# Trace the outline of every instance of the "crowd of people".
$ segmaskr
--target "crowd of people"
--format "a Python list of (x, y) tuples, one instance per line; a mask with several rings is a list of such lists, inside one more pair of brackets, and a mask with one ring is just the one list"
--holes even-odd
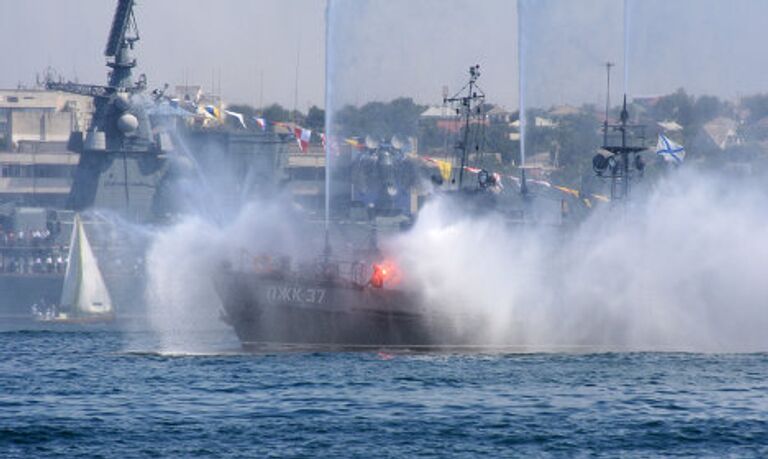
[(0, 273), (31, 274), (45, 274), (64, 273), (66, 269), (67, 249), (60, 245), (56, 245), (56, 237), (61, 230), (59, 222), (49, 222), (45, 228), (27, 228), (15, 230), (8, 230), (0, 226)]
[(10, 231), (6, 231), (0, 228), (0, 247), (35, 247), (50, 246), (55, 241), (55, 232), (49, 228), (26, 230)]
[(44, 249), (39, 249), (31, 251), (23, 250), (5, 251), (0, 254), (0, 273), (33, 274), (46, 274), (63, 273), (66, 271), (67, 253), (67, 249), (61, 246)]

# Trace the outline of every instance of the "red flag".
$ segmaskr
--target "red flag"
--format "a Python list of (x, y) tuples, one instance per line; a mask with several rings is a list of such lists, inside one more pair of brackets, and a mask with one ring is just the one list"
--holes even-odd
[(303, 128), (296, 126), (294, 129), (294, 133), (299, 146), (302, 152), (306, 153), (310, 142), (311, 136), (311, 130)]

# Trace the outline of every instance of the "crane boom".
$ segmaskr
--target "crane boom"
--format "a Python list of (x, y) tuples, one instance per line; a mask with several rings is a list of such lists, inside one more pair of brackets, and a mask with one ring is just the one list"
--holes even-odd
[(105, 51), (105, 56), (110, 57), (116, 57), (121, 47), (125, 46), (126, 37), (126, 33), (133, 18), (133, 10), (134, 0), (119, 0), (113, 20)]
[(74, 94), (76, 94), (93, 97), (108, 97), (111, 92), (110, 88), (105, 86), (97, 85), (68, 82), (61, 82), (47, 81), (45, 84), (47, 90), (56, 90)]

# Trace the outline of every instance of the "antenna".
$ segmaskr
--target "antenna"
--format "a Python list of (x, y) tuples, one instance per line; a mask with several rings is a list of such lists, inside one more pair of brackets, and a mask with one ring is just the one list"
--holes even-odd
[(615, 66), (615, 63), (610, 62), (606, 62), (605, 64), (607, 76), (606, 104), (605, 110), (604, 131), (604, 139), (603, 144), (607, 145), (608, 121), (610, 106), (610, 78), (611, 68)]
[(264, 78), (264, 73), (262, 69), (260, 72), (260, 83), (259, 104), (259, 109), (263, 109), (264, 105), (263, 104), (263, 98)]
[(300, 64), (301, 37), (300, 35), (299, 35), (297, 44), (296, 59), (294, 89), (294, 100), (292, 118), (292, 120), (295, 124), (296, 120), (296, 116), (298, 101), (299, 72)]

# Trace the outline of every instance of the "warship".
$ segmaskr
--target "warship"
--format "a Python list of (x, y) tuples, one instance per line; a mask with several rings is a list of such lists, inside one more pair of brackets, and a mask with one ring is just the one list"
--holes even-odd
[(271, 345), (284, 346), (327, 346), (345, 348), (374, 347), (402, 347), (411, 348), (467, 345), (473, 342), (471, 318), (464, 318), (460, 321), (446, 313), (432, 309), (414, 291), (389, 287), (387, 282), (392, 266), (373, 264), (369, 270), (371, 274), (366, 282), (362, 274), (366, 269), (364, 265), (319, 262), (316, 270), (306, 269), (293, 270), (279, 267), (264, 267), (252, 271), (233, 269), (231, 265), (225, 265), (217, 272), (214, 282), (223, 304), (221, 319), (233, 327), (245, 350), (258, 350)]
[[(194, 111), (180, 109), (163, 90), (149, 91), (146, 75), (133, 75), (138, 62), (132, 55), (140, 39), (133, 0), (117, 0), (104, 53), (109, 70), (106, 84), (85, 84), (56, 78), (54, 72), (46, 72), (43, 90), (15, 91), (0, 103), (0, 149), (7, 149), (8, 167), (3, 163), (3, 195), (0, 210), (0, 314), (7, 318), (29, 318), (31, 305), (51, 305), (59, 301), (64, 284), (69, 237), (75, 225), (74, 213), (80, 213), (119, 317), (144, 315), (143, 295), (144, 283), (143, 260), (148, 241), (130, 232), (132, 225), (156, 226), (171, 222), (186, 210), (178, 195), (177, 184), (191, 180), (200, 181), (201, 171), (231, 169), (221, 174), (237, 179), (212, 184), (229, 197), (243, 198), (275, 183), (277, 156), (290, 141), (269, 132), (232, 128), (225, 125), (199, 126)], [(28, 138), (40, 140), (14, 140), (12, 131), (23, 123), (30, 125)], [(33, 110), (24, 108), (24, 104), (36, 104), (39, 119), (32, 119)], [(61, 127), (61, 132), (52, 138), (51, 127)], [(52, 102), (44, 107), (37, 107), (49, 98)], [(38, 230), (44, 236), (32, 237)]]
[[(272, 346), (296, 346), (346, 348), (459, 348), (516, 344), (491, 342), (481, 333), (488, 328), (484, 318), (450, 310), (431, 303), (378, 248), (377, 239), (380, 227), (373, 218), (367, 246), (344, 231), (344, 224), (338, 221), (325, 228), (325, 247), (322, 254), (312, 262), (295, 266), (285, 257), (261, 254), (239, 264), (224, 263), (212, 279), (222, 303), (221, 318), (232, 327), (246, 350), (257, 350)], [(444, 100), (456, 104), (463, 127), (451, 175), (441, 196), (454, 202), (456, 211), (472, 215), (491, 213), (509, 224), (529, 224), (522, 209), (501, 199), (501, 175), (488, 170), (468, 165), (468, 151), (480, 152), (478, 136), (470, 133), (471, 129), (482, 129), (484, 95), (476, 84), (480, 74), (479, 66), (472, 66), (468, 84), (455, 96)], [(645, 148), (643, 127), (630, 124), (625, 96), (619, 124), (604, 123), (605, 136), (600, 154), (592, 160), (597, 176), (610, 182), (613, 205), (627, 205), (631, 180), (643, 173), (644, 163), (640, 154)], [(398, 181), (393, 179), (391, 159), (399, 156), (393, 151), (401, 142), (377, 142), (368, 140), (365, 145), (378, 160), (370, 160), (368, 166), (379, 171), (369, 177), (375, 183), (367, 188), (378, 192), (367, 196), (369, 208), (376, 215), (376, 203), (397, 201), (385, 198), (397, 195)], [(332, 241), (351, 241), (360, 249), (350, 256), (333, 258)], [(519, 185), (517, 203), (530, 203), (535, 197), (526, 184), (525, 168), (521, 168), (521, 176), (513, 181)], [(465, 179), (470, 174), (474, 174), (476, 182)]]
[[(325, 246), (317, 259), (294, 265), (288, 257), (271, 254), (247, 255), (239, 266), (224, 264), (215, 273), (213, 282), (222, 304), (221, 319), (233, 327), (245, 350), (257, 350), (267, 343), (283, 345), (376, 346), (429, 346), (437, 343), (434, 333), (443, 328), (437, 325), (441, 319), (433, 317), (431, 323), (422, 322), (426, 312), (410, 292), (393, 287), (394, 266), (384, 260), (377, 241), (382, 234), (398, 232), (412, 224), (410, 190), (418, 180), (417, 162), (406, 155), (408, 144), (395, 136), (390, 139), (375, 139), (368, 136), (360, 149), (343, 152), (336, 157), (337, 168), (333, 176), (336, 183), (332, 190), (334, 206), (326, 206), (326, 214), (333, 217), (332, 224), (324, 225), (322, 221), (309, 222), (308, 228)], [(305, 205), (306, 214), (311, 217), (313, 209)]]
[[(395, 138), (388, 142), (367, 138), (365, 144), (368, 153), (357, 156), (362, 163), (352, 171), (368, 171), (366, 193), (357, 193), (371, 214), (371, 230), (367, 245), (351, 236), (344, 222), (336, 221), (325, 227), (325, 247), (322, 254), (313, 262), (292, 267), (289, 258), (261, 254), (253, 258), (253, 263), (225, 264), (215, 273), (214, 284), (222, 303), (221, 318), (233, 328), (245, 349), (254, 350), (269, 346), (393, 347), (417, 348), (421, 347), (468, 346), (478, 343), (479, 317), (458, 317), (429, 304), (417, 290), (408, 287), (397, 267), (379, 251), (376, 238), (382, 229), (377, 216), (397, 214), (397, 197), (403, 193), (403, 177), (413, 172), (402, 160), (404, 143)], [(494, 189), (497, 184), (494, 175), (482, 169), (469, 168), (477, 174), (478, 181), (473, 187), (464, 182), (471, 129), (478, 127), (471, 119), (479, 115), (484, 96), (478, 94), (479, 65), (470, 68), (470, 81), (466, 87), (467, 93), (447, 100), (458, 104), (464, 130), (463, 139), (456, 145), (459, 168), (454, 170), (448, 195), (468, 207), (481, 211), (495, 207)], [(356, 244), (358, 249), (344, 257), (332, 258), (333, 248), (339, 241)], [(412, 222), (408, 218), (397, 226), (403, 230)]]

